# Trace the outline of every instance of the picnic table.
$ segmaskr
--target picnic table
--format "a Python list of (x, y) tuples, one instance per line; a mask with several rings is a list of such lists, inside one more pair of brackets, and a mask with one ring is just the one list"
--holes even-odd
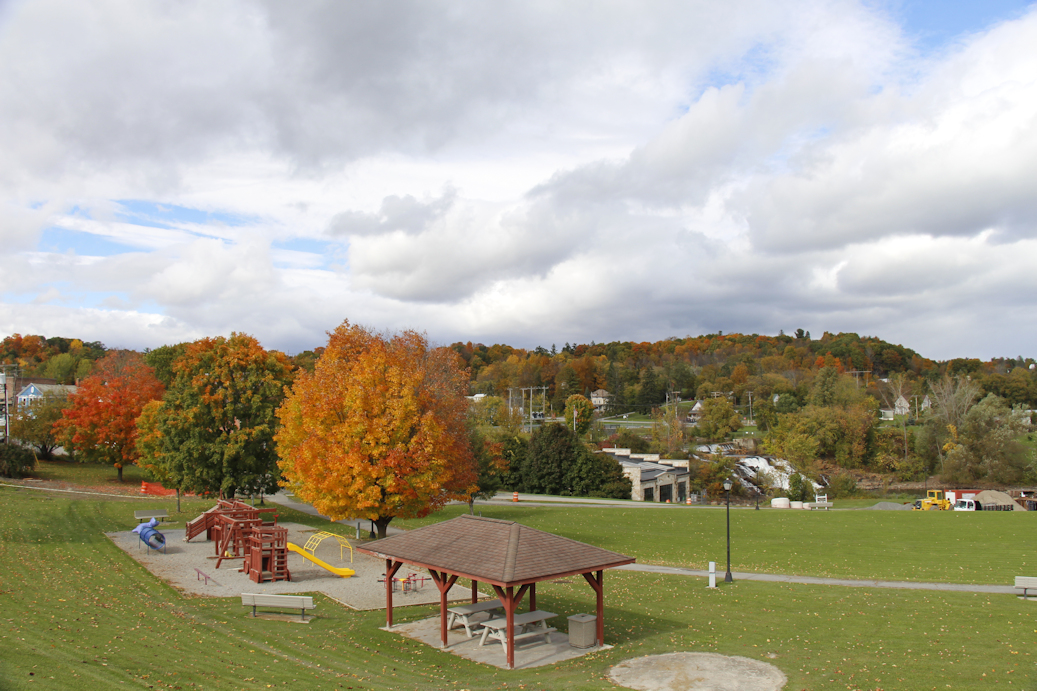
[[(545, 611), (537, 610), (515, 615), (513, 619), (515, 629), (512, 635), (515, 642), (532, 637), (543, 636), (546, 643), (550, 643), (550, 633), (555, 632), (557, 628), (547, 627), (547, 620), (558, 615)], [(480, 646), (484, 645), (489, 637), (499, 641), (507, 652), (507, 618), (494, 618), (482, 623), (483, 631), (480, 641)], [(526, 627), (532, 627), (528, 631)]]
[(448, 630), (452, 628), (455, 622), (459, 620), (464, 627), (468, 638), (474, 637), (471, 628), (476, 622), (471, 621), (471, 617), (477, 613), (486, 612), (498, 609), (503, 609), (503, 605), (499, 599), (493, 599), (481, 602), (465, 605), (454, 606), (447, 609), (449, 616), (447, 626)]

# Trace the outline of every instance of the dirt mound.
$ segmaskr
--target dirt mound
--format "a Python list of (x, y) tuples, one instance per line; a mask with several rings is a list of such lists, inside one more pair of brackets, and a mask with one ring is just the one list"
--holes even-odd
[(891, 502), (880, 502), (866, 509), (868, 510), (912, 510), (912, 504), (903, 504)]
[(976, 495), (975, 500), (981, 503), (986, 509), (987, 505), (1007, 506), (1011, 506), (1013, 510), (1018, 510), (1022, 511), (1027, 510), (1016, 502), (1006, 493), (994, 490), (985, 490)]
[(627, 660), (613, 667), (609, 675), (614, 684), (642, 691), (687, 691), (691, 690), (712, 691), (780, 691), (788, 680), (778, 668), (760, 661), (738, 656), (727, 656), (711, 653), (671, 653)]

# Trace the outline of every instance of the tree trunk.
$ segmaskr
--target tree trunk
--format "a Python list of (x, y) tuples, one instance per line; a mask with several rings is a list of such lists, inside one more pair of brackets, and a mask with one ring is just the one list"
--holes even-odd
[(181, 506), (180, 501), (181, 497), (181, 493), (179, 488), (176, 489), (177, 505), (177, 513), (181, 513)]
[(377, 535), (378, 539), (386, 538), (387, 534), (387, 528), (393, 517), (380, 517), (373, 522), (377, 528)]
[(118, 482), (122, 483), (123, 481), (123, 468), (121, 464), (117, 466), (117, 470)]
[(470, 515), (474, 515), (474, 496), (470, 497), (468, 502)]

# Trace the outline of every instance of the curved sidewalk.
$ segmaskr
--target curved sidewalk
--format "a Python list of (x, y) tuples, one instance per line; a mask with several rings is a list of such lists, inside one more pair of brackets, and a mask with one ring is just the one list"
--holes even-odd
[[(841, 579), (773, 574), (761, 574), (741, 572), (731, 572), (735, 581), (743, 580), (821, 585), (835, 585), (839, 586), (960, 592), (969, 592), (991, 594), (1016, 594), (1015, 586), (999, 585), (959, 584), (892, 581)], [(616, 570), (624, 570), (708, 578), (709, 572), (704, 570), (696, 570), (673, 567), (643, 564), (631, 564), (615, 567)], [(717, 576), (722, 582), (723, 572), (718, 571)]]

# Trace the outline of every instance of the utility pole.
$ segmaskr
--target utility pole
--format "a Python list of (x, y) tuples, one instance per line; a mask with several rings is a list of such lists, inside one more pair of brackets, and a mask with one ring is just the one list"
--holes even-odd
[(753, 391), (746, 391), (749, 397), (749, 401), (750, 415), (749, 417), (750, 425), (755, 425), (754, 421), (752, 405), (752, 397)]

